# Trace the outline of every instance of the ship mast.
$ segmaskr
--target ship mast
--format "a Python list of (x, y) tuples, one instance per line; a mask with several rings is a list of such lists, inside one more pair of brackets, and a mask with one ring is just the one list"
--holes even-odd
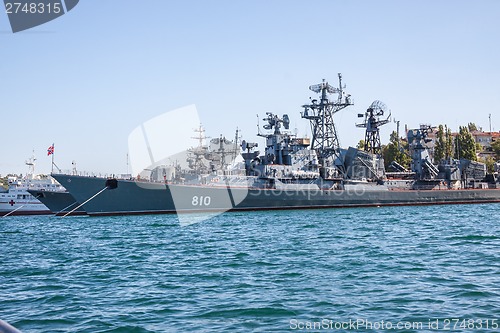
[(240, 136), (240, 132), (238, 128), (236, 128), (234, 143), (232, 155), (232, 159), (233, 161), (238, 157), (240, 145), (239, 142)]
[(360, 124), (356, 124), (356, 127), (366, 128), (365, 134), (364, 147), (364, 151), (368, 152), (373, 154), (380, 155), (382, 150), (381, 148), (381, 144), (379, 128), (383, 125), (389, 123), (390, 113), (387, 119), (380, 120), (380, 117), (384, 115), (384, 113), (387, 109), (386, 105), (383, 102), (376, 100), (370, 106), (364, 114), (358, 114), (358, 117), (365, 117), (364, 122)]
[(35, 161), (37, 160), (33, 151), (32, 155), (29, 159), (25, 161), (25, 163), (28, 167), (28, 174), (26, 175), (26, 179), (34, 179), (35, 167)]
[(205, 144), (205, 139), (210, 138), (205, 136), (205, 130), (201, 124), (198, 128), (194, 129), (194, 132), (199, 134), (196, 136), (190, 138), (195, 139), (199, 142), (197, 147), (188, 149), (188, 157), (187, 162), (189, 163), (189, 167), (194, 170), (195, 174), (200, 174), (207, 171), (207, 167), (204, 163), (205, 155), (207, 154), (208, 148)]
[[(332, 86), (323, 79), (322, 83), (309, 86), (310, 90), (321, 95), (319, 103), (316, 99), (311, 100), (311, 104), (303, 105), (304, 110), (301, 114), (302, 118), (308, 119), (311, 125), (312, 137), (311, 148), (316, 151), (320, 164), (324, 167), (328, 167), (332, 166), (336, 159), (340, 157), (339, 149), (340, 145), (334, 121), (333, 115), (348, 106), (353, 105), (350, 95), (343, 90), (346, 87), (342, 87), (342, 75), (338, 72), (339, 84), (338, 88)], [(338, 94), (337, 101), (330, 101), (327, 94)]]

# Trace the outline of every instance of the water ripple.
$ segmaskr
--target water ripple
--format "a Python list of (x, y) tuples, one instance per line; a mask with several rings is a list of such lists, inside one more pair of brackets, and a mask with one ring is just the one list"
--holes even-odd
[(500, 227), (493, 217), (499, 215), (500, 205), (493, 204), (422, 207), (397, 207), (327, 210), (298, 210), (223, 214), (203, 223), (180, 228), (174, 215), (87, 218), (17, 217), (3, 219), (0, 225), (0, 317), (26, 332), (176, 332), (185, 331), (208, 332), (229, 331), (281, 332), (290, 330), (290, 320), (317, 321), (324, 319), (343, 321), (362, 319), (377, 321), (415, 321), (426, 323), (432, 319), (456, 318), (475, 319), (496, 319), (500, 311)]

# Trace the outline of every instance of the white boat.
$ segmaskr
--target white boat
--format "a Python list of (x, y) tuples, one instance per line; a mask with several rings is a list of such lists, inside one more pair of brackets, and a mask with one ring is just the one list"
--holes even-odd
[(51, 214), (50, 210), (41, 202), (35, 197), (28, 192), (28, 190), (59, 191), (64, 191), (64, 188), (50, 176), (46, 175), (34, 175), (35, 159), (33, 155), (25, 164), (29, 166), (29, 171), (24, 177), (12, 176), (7, 177), (8, 188), (4, 188), (0, 187), (0, 216), (17, 215), (26, 215)]

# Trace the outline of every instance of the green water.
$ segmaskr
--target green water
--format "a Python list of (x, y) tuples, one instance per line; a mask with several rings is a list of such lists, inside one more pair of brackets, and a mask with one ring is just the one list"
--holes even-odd
[[(448, 322), (448, 331), (467, 332), (499, 332), (492, 326), (500, 321), (500, 204), (403, 207), (227, 213), (201, 223), (181, 228), (174, 215), (112, 217), (12, 217), (0, 219), (0, 317), (24, 332), (282, 332), (292, 331), (313, 332), (341, 332), (334, 325), (356, 321), (361, 325), (350, 331), (367, 332), (388, 331), (379, 324), (421, 323), (423, 327), (400, 328), (392, 327), (392, 331), (407, 332), (442, 331)], [(437, 321), (440, 330), (430, 327)]]

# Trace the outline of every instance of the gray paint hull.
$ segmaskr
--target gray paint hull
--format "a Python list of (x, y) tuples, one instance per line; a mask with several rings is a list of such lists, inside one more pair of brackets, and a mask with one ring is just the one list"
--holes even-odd
[[(74, 197), (68, 192), (51, 191), (31, 190), (27, 191), (34, 196), (46, 206), (52, 213), (60, 215), (61, 213), (68, 212), (77, 207), (78, 203)], [(78, 208), (72, 215), (82, 215), (87, 213), (82, 208)]]
[(500, 202), (500, 189), (438, 190), (387, 190), (383, 186), (359, 187), (354, 186), (351, 190), (291, 190), (251, 189), (240, 187), (223, 187), (174, 185), (159, 183), (138, 182), (127, 180), (118, 180), (118, 188), (101, 191), (105, 188), (106, 179), (102, 178), (65, 175), (53, 175), (74, 197), (79, 202), (84, 202), (98, 193), (103, 191), (82, 207), (90, 215), (144, 214), (210, 211), (245, 210), (324, 208), (356, 207), (371, 206), (421, 205), (442, 204), (485, 203)]

